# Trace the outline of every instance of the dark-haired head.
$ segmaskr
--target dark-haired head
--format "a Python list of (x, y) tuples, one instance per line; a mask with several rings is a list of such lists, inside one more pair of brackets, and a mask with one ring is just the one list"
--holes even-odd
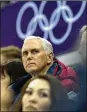
[[(15, 105), (14, 103), (13, 109), (16, 109), (18, 111), (23, 111), (23, 108), (24, 104), (23, 106), (24, 97), (26, 93), (26, 89), (28, 94), (29, 85), (30, 86), (32, 86), (30, 85), (36, 81), (38, 82), (37, 78), (38, 80), (39, 78), (39, 82), (41, 79), (41, 83), (43, 81), (45, 81), (48, 83), (50, 89), (49, 94), (50, 92), (50, 96), (49, 99), (50, 97), (50, 102), (49, 111), (64, 111), (69, 109), (68, 106), (68, 98), (66, 90), (64, 88), (59, 80), (52, 76), (48, 74), (49, 75), (43, 75), (35, 77), (30, 80), (27, 81), (23, 87), (21, 92), (20, 97), (17, 101)], [(49, 87), (45, 85), (44, 82), (43, 83), (42, 85), (45, 87), (43, 88), (47, 87)], [(34, 86), (38, 87), (38, 85), (34, 84)], [(40, 81), (39, 84), (41, 87)], [(41, 102), (41, 99), (40, 100)]]

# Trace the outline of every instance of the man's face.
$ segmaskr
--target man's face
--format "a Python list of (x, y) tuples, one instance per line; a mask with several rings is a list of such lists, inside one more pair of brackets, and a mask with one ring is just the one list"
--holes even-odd
[(85, 66), (87, 60), (86, 51), (87, 39), (87, 31), (85, 31), (82, 35), (82, 39), (81, 40), (79, 52), (81, 56), (82, 62)]
[(32, 39), (25, 41), (25, 42), (22, 48), (22, 58), (24, 67), (27, 72), (31, 74), (36, 73), (43, 73), (46, 69), (49, 63), (50, 65), (51, 61), (49, 54), (46, 53), (41, 43), (41, 40), (37, 39)]

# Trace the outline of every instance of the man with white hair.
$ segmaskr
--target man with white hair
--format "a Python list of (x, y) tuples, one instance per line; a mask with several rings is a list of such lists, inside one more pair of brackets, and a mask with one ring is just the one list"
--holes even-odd
[(27, 73), (31, 75), (31, 77), (34, 77), (38, 75), (42, 75), (48, 73), (53, 75), (59, 79), (65, 88), (66, 88), (67, 92), (73, 91), (78, 92), (78, 88), (79, 88), (76, 74), (74, 70), (70, 67), (65, 65), (58, 60), (54, 58), (53, 48), (51, 43), (47, 40), (43, 38), (36, 36), (29, 36), (25, 38), (22, 48), (22, 59), (24, 67)]

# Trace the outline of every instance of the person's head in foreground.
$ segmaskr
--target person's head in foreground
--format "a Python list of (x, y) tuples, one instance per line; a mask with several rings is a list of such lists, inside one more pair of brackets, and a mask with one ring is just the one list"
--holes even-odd
[(47, 40), (43, 38), (35, 36), (30, 36), (26, 38), (25, 38), (22, 48), (22, 59), (25, 70), (30, 74), (32, 75), (30, 76), (37, 76), (37, 74), (43, 74), (47, 72), (47, 71), (53, 63), (53, 48), (51, 43)]
[(86, 51), (87, 53), (86, 49), (87, 45), (87, 25), (86, 25), (82, 27), (80, 31), (80, 40), (81, 38), (80, 45), (79, 52), (81, 56), (82, 63), (85, 67), (86, 66), (87, 58)]
[(14, 91), (10, 88), (10, 86), (14, 81), (17, 81), (15, 80), (19, 77), (21, 77), (19, 76), (23, 74), (19, 74), (22, 73), (23, 70), (22, 69), (20, 73), (20, 70), (18, 69), (23, 68), (23, 65), (21, 63), (21, 51), (18, 47), (14, 46), (10, 46), (6, 47), (2, 47), (0, 50), (0, 54), (1, 52), (0, 57), (1, 57), (0, 62), (0, 69), (1, 85), (1, 111), (8, 111), (10, 107), (13, 102), (15, 94), (14, 95)]
[(40, 112), (45, 111), (61, 111), (65, 110), (63, 111), (70, 109), (67, 107), (69, 107), (67, 94), (64, 88), (59, 80), (52, 76), (48, 75), (43, 75), (41, 76), (35, 77), (30, 80), (27, 81), (22, 89), (20, 96), (20, 97), (17, 101), (17, 102), (12, 109), (13, 110), (20, 111), (18, 112), (25, 111), (42, 111)]

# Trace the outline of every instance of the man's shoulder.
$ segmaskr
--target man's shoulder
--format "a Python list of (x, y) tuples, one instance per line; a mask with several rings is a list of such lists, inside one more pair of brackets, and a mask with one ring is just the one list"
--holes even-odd
[(62, 69), (62, 72), (66, 73), (68, 75), (75, 75), (73, 74), (77, 75), (76, 74), (75, 70), (71, 67), (65, 64), (58, 60), (55, 61), (59, 64), (57, 65), (60, 65)]

